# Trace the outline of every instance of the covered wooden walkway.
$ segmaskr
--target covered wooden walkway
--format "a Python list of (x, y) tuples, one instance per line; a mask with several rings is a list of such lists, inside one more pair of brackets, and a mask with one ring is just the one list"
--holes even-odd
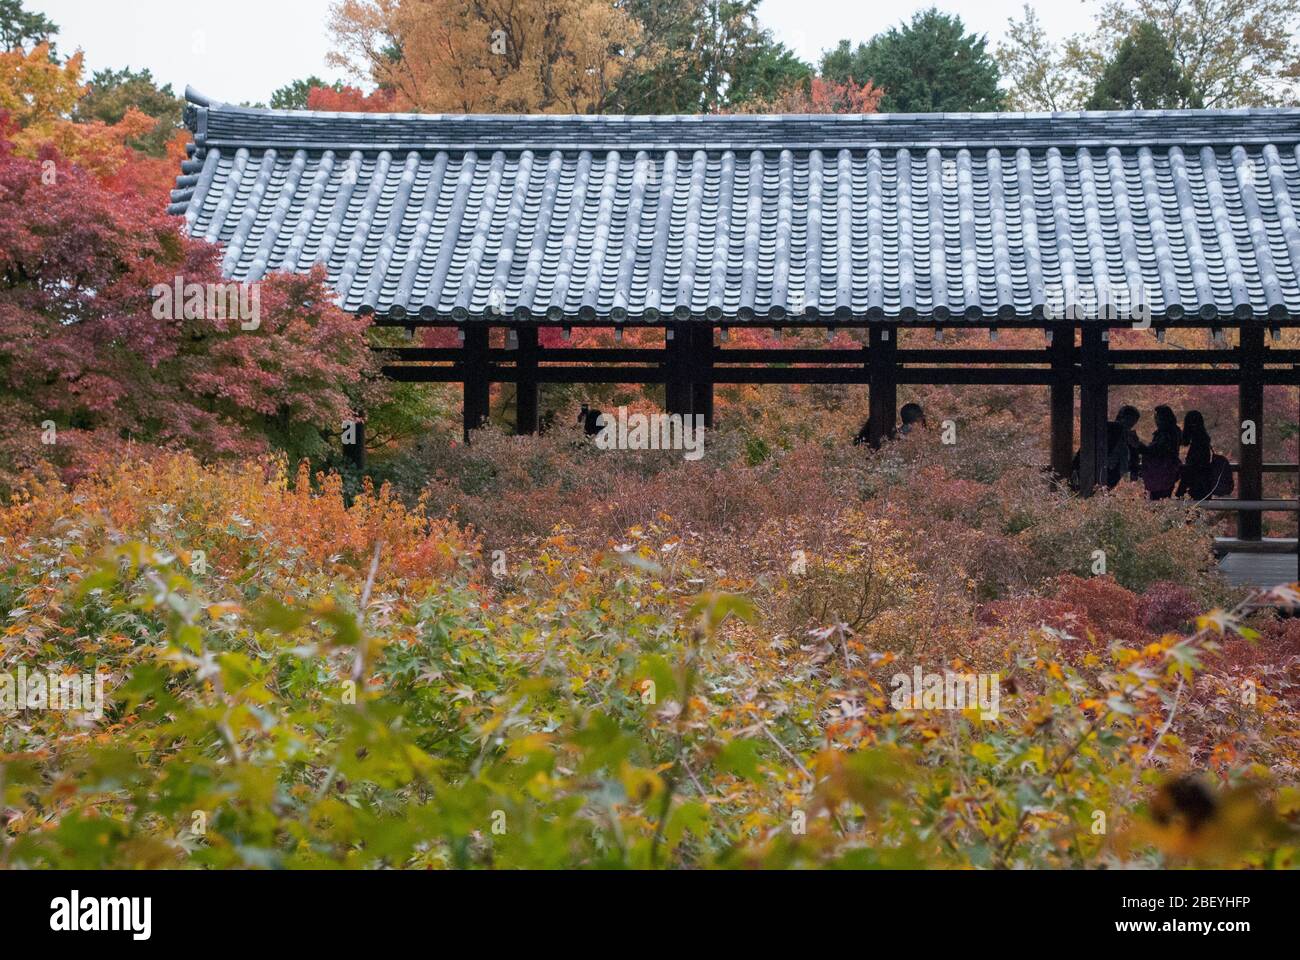
[[(233, 280), (255, 282), (270, 271), (325, 269), (343, 307), (410, 334), (405, 344), (383, 346), (384, 374), (398, 381), (462, 383), (465, 435), (486, 421), (492, 383), (515, 384), (517, 431), (537, 431), (541, 383), (663, 383), (667, 411), (712, 419), (717, 383), (867, 384), (872, 445), (895, 428), (899, 384), (1042, 385), (1050, 413), (1050, 467), (1066, 478), (1077, 446), (1085, 497), (1103, 481), (1111, 388), (1129, 385), (1223, 385), (1236, 387), (1242, 431), (1237, 451), (1237, 501), (1212, 507), (1236, 512), (1236, 537), (1221, 546), (1229, 575), (1269, 578), (1282, 570), (1278, 545), (1263, 540), (1265, 512), (1297, 510), (1264, 499), (1265, 386), (1300, 384), (1300, 350), (1276, 347), (1282, 329), (1300, 324), (1300, 109), (1216, 110), (1032, 114), (610, 117), (424, 116), (259, 110), (226, 105), (187, 90), (186, 120), (195, 136), (170, 206), (191, 234), (224, 245), (223, 270)], [(926, 348), (898, 343), (902, 330), (1034, 329), (1043, 333), (1042, 349)], [(862, 330), (861, 346), (758, 350), (728, 347), (729, 329)], [(541, 329), (662, 329), (663, 347), (562, 348), (542, 346)], [(1223, 349), (1163, 350), (1167, 330), (1200, 327)], [(458, 329), (458, 348), (422, 346), (417, 331), (436, 325)], [(1138, 328), (1155, 338), (1149, 348), (1111, 349), (1111, 331)], [(493, 346), (492, 330), (505, 330), (504, 347)]]

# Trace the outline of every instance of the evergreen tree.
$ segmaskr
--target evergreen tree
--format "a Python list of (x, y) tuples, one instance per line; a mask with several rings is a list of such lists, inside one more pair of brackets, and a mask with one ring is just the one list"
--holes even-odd
[(59, 27), (42, 14), (25, 10), (20, 0), (0, 0), (0, 51), (8, 51), (18, 47), (26, 47), (48, 41), (59, 32)]
[(163, 156), (168, 141), (181, 123), (183, 104), (169, 84), (158, 87), (149, 70), (133, 71), (129, 67), (116, 71), (108, 69), (98, 71), (92, 76), (85, 95), (78, 101), (73, 116), (77, 122), (99, 121), (111, 125), (119, 123), (132, 107), (157, 120), (157, 127), (143, 136), (128, 140), (127, 145), (154, 156)]
[(854, 48), (845, 39), (834, 49), (823, 54), (821, 75), (839, 83), (871, 83), (885, 92), (879, 108), (884, 112), (952, 112), (997, 110), (1002, 104), (998, 67), (987, 48), (987, 38), (967, 32), (961, 18), (931, 8), (916, 14), (910, 22), (889, 30)]
[(1150, 21), (1141, 21), (1122, 43), (1113, 59), (1106, 67), (1086, 106), (1094, 110), (1200, 108), (1203, 104), (1202, 99), (1175, 59), (1172, 50), (1158, 27)]
[(625, 9), (641, 26), (638, 55), (649, 67), (623, 75), (613, 110), (630, 113), (725, 113), (770, 101), (796, 85), (807, 84), (812, 69), (762, 27), (757, 18), (758, 0), (630, 0)]

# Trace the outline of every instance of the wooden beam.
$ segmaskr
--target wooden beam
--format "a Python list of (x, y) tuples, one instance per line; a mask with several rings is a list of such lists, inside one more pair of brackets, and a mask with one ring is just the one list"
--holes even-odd
[(870, 328), (865, 365), (869, 381), (869, 392), (868, 443), (873, 448), (879, 448), (884, 439), (894, 437), (897, 415), (897, 330), (878, 326)]
[(1083, 326), (1081, 336), (1080, 367), (1080, 449), (1079, 492), (1082, 497), (1090, 496), (1099, 484), (1105, 486), (1106, 430), (1108, 415), (1108, 376), (1107, 359), (1108, 345), (1100, 328)]
[(665, 408), (667, 413), (687, 415), (691, 413), (692, 397), (690, 382), (690, 369), (692, 345), (692, 335), (687, 324), (678, 323), (670, 326), (671, 338), (667, 339), (663, 353), (663, 371), (665, 387)]
[(468, 443), (472, 431), (481, 427), (486, 423), (490, 413), (490, 378), (487, 356), (489, 341), (489, 329), (486, 324), (468, 324), (464, 331), (462, 374), (463, 378), (463, 420), (464, 438)]
[(516, 434), (527, 435), (535, 434), (538, 429), (539, 399), (539, 382), (536, 375), (537, 367), (538, 332), (536, 328), (520, 328), (517, 332), (517, 341), (518, 345), (516, 363), (518, 374), (516, 397)]
[[(1242, 501), (1256, 501), (1262, 499), (1264, 407), (1264, 383), (1262, 375), (1262, 360), (1265, 347), (1265, 328), (1261, 325), (1243, 325), (1240, 330), (1240, 361), (1238, 385), (1239, 416), (1238, 433), (1239, 448), (1238, 495)], [(1243, 540), (1259, 540), (1262, 535), (1262, 514), (1256, 510), (1242, 510), (1238, 515), (1238, 537)], [(1243, 439), (1248, 421), (1253, 425), (1251, 443), (1246, 443)]]
[(352, 443), (344, 442), (343, 447), (345, 459), (360, 471), (366, 471), (365, 422), (359, 418), (352, 420)]
[(691, 326), (691, 358), (693, 362), (693, 370), (691, 382), (692, 404), (692, 413), (704, 417), (704, 424), (707, 429), (713, 429), (714, 397), (713, 368), (715, 351), (712, 325), (699, 324)]
[(1292, 499), (1259, 499), (1227, 498), (1221, 499), (1211, 498), (1206, 500), (1190, 502), (1193, 506), (1201, 509), (1227, 511), (1239, 511), (1243, 510), (1271, 512), (1295, 512), (1300, 509), (1300, 503)]
[[(794, 318), (757, 318), (744, 321), (732, 316), (719, 319), (738, 328), (798, 330), (804, 328), (868, 329), (874, 326), (900, 324), (910, 328), (924, 329), (937, 328), (945, 329), (996, 330), (1021, 329), (1040, 330), (1053, 328), (1059, 321), (1023, 314), (1014, 317), (988, 316), (957, 320), (950, 315), (939, 317), (924, 312), (906, 321), (893, 318), (869, 319), (863, 314), (847, 317), (816, 313)], [(1235, 329), (1246, 323), (1257, 323), (1266, 327), (1289, 328), (1300, 327), (1300, 313), (1278, 318), (1260, 314), (1244, 321), (1226, 313), (1212, 317), (1184, 316), (1174, 319), (1162, 314), (1152, 314), (1151, 329)], [(500, 314), (483, 314), (472, 317), (469, 322), (491, 322), (494, 326), (517, 328), (528, 326), (540, 327), (607, 328), (615, 323), (610, 318), (593, 315), (585, 319), (575, 314), (552, 319), (544, 316), (507, 316)], [(428, 318), (407, 314), (398, 317), (375, 312), (369, 319), (374, 327), (423, 328), (445, 328), (461, 326), (466, 320), (445, 316)], [(679, 321), (649, 320), (633, 315), (622, 321), (629, 326), (656, 330)], [(1133, 329), (1131, 321), (1111, 322), (1098, 319), (1081, 321), (1089, 325), (1120, 330)]]
[(1288, 554), (1295, 553), (1297, 549), (1297, 540), (1289, 538), (1267, 538), (1256, 541), (1244, 541), (1236, 538), (1222, 537), (1216, 537), (1214, 544), (1214, 550), (1216, 554), (1223, 554), (1235, 552), (1253, 554)]
[[(868, 384), (870, 380), (866, 351), (862, 351), (855, 366), (713, 366), (712, 383), (789, 384)], [(1049, 367), (931, 367), (897, 366), (894, 371), (895, 384), (956, 385), (1052, 385), (1059, 375)], [(539, 383), (633, 384), (638, 383), (666, 383), (667, 376), (664, 351), (655, 351), (656, 365), (539, 365), (535, 376)], [(1222, 370), (1131, 369), (1119, 370), (1109, 369), (1108, 382), (1113, 385), (1237, 385), (1241, 375), (1236, 369)], [(446, 365), (390, 364), (382, 366), (383, 375), (400, 382), (463, 382), (464, 361)], [(1284, 370), (1263, 370), (1258, 381), (1266, 385), (1295, 385), (1300, 382), (1300, 371), (1288, 367)], [(521, 373), (514, 364), (488, 364), (485, 369), (491, 382), (517, 382)], [(458, 357), (464, 357), (464, 350), (456, 350)], [(1077, 366), (1073, 374), (1076, 379), (1080, 376)]]
[[(1182, 378), (1187, 383), (1221, 384), (1237, 382), (1239, 355), (1237, 350), (1168, 350), (1109, 350), (1113, 384), (1130, 377), (1159, 378), (1159, 384)], [(896, 362), (904, 367), (918, 364), (987, 365), (992, 369), (1050, 363), (1050, 350), (990, 349), (900, 349), (895, 352)], [(801, 364), (859, 366), (864, 362), (863, 348), (713, 348), (713, 364)], [(539, 348), (536, 353), (538, 364), (557, 363), (662, 363), (665, 350), (656, 348)], [(462, 360), (464, 348), (390, 347), (371, 347), (386, 362), (456, 362)], [(1300, 384), (1300, 375), (1293, 369), (1266, 369), (1269, 364), (1300, 363), (1300, 351), (1265, 349), (1264, 359), (1266, 383)], [(518, 351), (492, 347), (486, 357), (493, 363), (516, 362)], [(1213, 369), (1168, 370), (1161, 367), (1203, 367), (1211, 365)], [(1151, 364), (1158, 369), (1134, 369), (1133, 364)]]
[(1073, 327), (1055, 330), (1049, 352), (1052, 364), (1052, 381), (1050, 385), (1050, 457), (1052, 473), (1061, 483), (1068, 483), (1071, 474), (1074, 446), (1074, 367), (1076, 354)]

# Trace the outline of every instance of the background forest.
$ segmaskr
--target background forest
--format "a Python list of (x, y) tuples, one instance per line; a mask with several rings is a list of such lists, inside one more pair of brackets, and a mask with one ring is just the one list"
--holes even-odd
[[(865, 388), (721, 386), (705, 457), (597, 450), (575, 423), (580, 404), (662, 410), (662, 387), (545, 386), (541, 402), (553, 425), (540, 437), (514, 437), (512, 388), (494, 387), (490, 426), (462, 442), (459, 387), (386, 383), (369, 352), (380, 335), (336, 306), (322, 274), (268, 278), (255, 335), (219, 320), (155, 318), (153, 285), (220, 279), (218, 248), (182, 236), (164, 210), (189, 138), (176, 92), (138, 64), (84, 74), (83, 53), (60, 48), (58, 25), (14, 0), (0, 0), (0, 674), (25, 666), (109, 675), (105, 715), (22, 711), (0, 726), (0, 866), (121, 867), (1294, 866), (1300, 817), (1300, 620), (1278, 616), (1218, 577), (1210, 545), (1225, 521), (1179, 502), (1149, 503), (1136, 483), (1084, 501), (1048, 484), (1045, 388), (914, 387), (933, 427), (872, 450), (850, 444), (866, 414)], [(356, 85), (290, 77), (265, 105), (323, 110), (609, 113), (961, 111), (1294, 105), (1300, 71), (1295, 10), (1279, 0), (1114, 0), (1096, 5), (1092, 32), (1052, 39), (1028, 5), (995, 46), (938, 8), (804, 62), (761, 25), (757, 2), (549, 0), (339, 0), (328, 23), (337, 61)], [(893, 708), (890, 676), (916, 668), (999, 674), (1002, 714)], [(1115, 388), (1110, 403), (1139, 406), (1145, 438), (1155, 404), (1202, 410), (1215, 443), (1235, 459), (1235, 388)], [(1295, 388), (1268, 388), (1264, 460), (1296, 463), (1300, 400)], [(364, 412), (369, 457), (364, 475), (343, 458), (341, 423)], [(822, 332), (733, 332), (734, 345), (825, 344)], [(904, 345), (963, 346), (988, 334), (905, 332)], [(1296, 496), (1294, 473), (1268, 476), (1266, 496)], [(1169, 334), (1167, 349), (1206, 346), (1204, 331)], [(1041, 347), (1041, 333), (1003, 332), (999, 345)], [(613, 346), (611, 333), (592, 329), (566, 343)], [(1115, 334), (1115, 346), (1155, 346), (1138, 331)], [(426, 331), (427, 346), (454, 345), (455, 331)], [(626, 343), (661, 344), (663, 333), (636, 331)]]

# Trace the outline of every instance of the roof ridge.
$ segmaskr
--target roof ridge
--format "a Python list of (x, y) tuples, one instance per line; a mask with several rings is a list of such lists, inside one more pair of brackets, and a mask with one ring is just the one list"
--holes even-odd
[(900, 113), (836, 113), (814, 114), (777, 113), (691, 114), (539, 114), (445, 113), (295, 110), (237, 105), (215, 100), (187, 85), (184, 99), (196, 106), (228, 113), (259, 116), (330, 120), (363, 120), (381, 118), (420, 121), (474, 121), (504, 123), (587, 123), (591, 124), (696, 122), (706, 120), (727, 123), (756, 123), (791, 121), (840, 122), (867, 121), (875, 123), (934, 121), (937, 117), (952, 120), (994, 123), (1019, 120), (1058, 120), (1089, 119), (1122, 121), (1136, 119), (1192, 120), (1218, 118), (1300, 118), (1300, 107), (1250, 107), (1137, 110), (1011, 111)]

